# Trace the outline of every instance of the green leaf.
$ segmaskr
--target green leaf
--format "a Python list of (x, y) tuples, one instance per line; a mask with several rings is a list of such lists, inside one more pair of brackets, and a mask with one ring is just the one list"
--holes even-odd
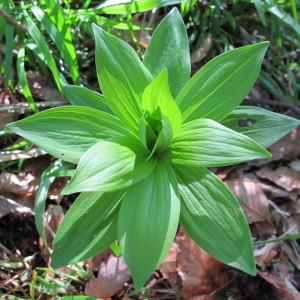
[(107, 14), (126, 14), (131, 13), (142, 12), (150, 10), (157, 8), (166, 6), (180, 3), (182, 1), (180, 0), (133, 0), (135, 1), (129, 0), (108, 0), (98, 6), (93, 10), (97, 11), (98, 13)]
[(117, 238), (117, 216), (120, 202), (125, 192), (120, 191), (115, 193), (107, 194), (103, 194), (99, 192), (89, 193), (82, 193), (75, 201), (65, 216), (56, 234), (54, 242), (54, 251), (52, 255), (52, 261), (51, 265), (55, 268), (57, 268), (89, 258), (99, 253), (109, 247)]
[(17, 134), (27, 139), (52, 155), (63, 160), (70, 162), (77, 163), (84, 152), (100, 140), (106, 139), (115, 136), (119, 136), (129, 134), (128, 132), (117, 118), (113, 116), (90, 108), (73, 106), (75, 107), (60, 107), (47, 110), (8, 125), (8, 128)]
[(59, 4), (55, 1), (51, 1), (52, 5), (49, 11), (49, 5), (47, 5), (47, 9), (49, 16), (44, 13), (44, 11), (37, 6), (32, 7), (31, 10), (34, 15), (38, 21), (42, 24), (52, 40), (56, 46), (59, 50), (62, 57), (69, 71), (74, 82), (79, 82), (79, 74), (77, 58), (76, 52), (73, 43), (72, 35), (68, 24), (64, 21), (65, 17), (63, 12), (60, 8)]
[(125, 42), (104, 31), (99, 27), (93, 23), (93, 28), (96, 44), (96, 61), (97, 73), (101, 89), (109, 105), (114, 113), (130, 128), (136, 132), (138, 131), (138, 126), (141, 115), (140, 106), (139, 106), (142, 100), (142, 94), (145, 88), (150, 82), (151, 76), (149, 72), (143, 64), (133, 49)]
[(159, 154), (164, 152), (168, 150), (170, 147), (172, 141), (173, 135), (173, 133), (169, 122), (168, 119), (164, 118), (162, 121), (162, 127), (157, 137), (149, 158), (151, 158), (154, 154)]
[(161, 112), (163, 116), (166, 116), (169, 120), (172, 126), (174, 133), (182, 123), (182, 118), (181, 113), (179, 109), (170, 92), (168, 81), (168, 73), (167, 69), (163, 69), (160, 73), (146, 88), (143, 94), (142, 104), (142, 108), (146, 111), (152, 113), (159, 107)]
[(63, 87), (63, 91), (64, 95), (72, 105), (79, 106), (84, 106), (96, 109), (107, 113), (111, 113), (111, 111), (106, 102), (104, 96), (96, 92), (84, 87), (72, 85), (66, 85)]
[(65, 78), (64, 77), (59, 71), (53, 56), (48, 46), (48, 45), (40, 31), (29, 15), (25, 9), (23, 9), (23, 11), (28, 27), (28, 33), (34, 42), (34, 44), (26, 44), (26, 46), (30, 48), (40, 60), (44, 62), (46, 66), (48, 66), (51, 71), (55, 81), (60, 91), (61, 91), (63, 85), (67, 83)]
[(4, 71), (5, 87), (13, 88), (12, 74), (13, 66), (12, 67), (13, 59), (14, 38), (14, 27), (6, 22), (3, 30), (5, 31), (5, 52), (4, 67)]
[(34, 209), (35, 213), (35, 222), (38, 232), (42, 238), (47, 248), (48, 248), (48, 245), (46, 236), (44, 228), (44, 217), (46, 205), (46, 201), (48, 196), (49, 189), (51, 185), (54, 181), (55, 179), (54, 172), (56, 172), (60, 170), (63, 164), (59, 161), (57, 161), (52, 164), (42, 173), (39, 185), (39, 188), (36, 194), (35, 201), (35, 205)]
[(260, 146), (254, 141), (248, 137), (232, 130), (212, 120), (206, 119), (199, 119), (187, 123), (182, 126), (180, 131), (174, 139), (172, 146), (172, 161), (178, 164), (207, 167), (213, 167), (224, 166), (239, 163), (253, 159), (270, 157), (272, 155)]
[[(116, 138), (111, 141), (101, 141), (97, 143), (85, 152), (80, 160), (75, 174), (68, 185), (64, 189), (62, 193), (65, 194), (70, 194), (85, 191), (92, 191), (111, 192), (125, 188), (131, 184), (136, 180), (141, 180), (150, 172), (151, 172), (154, 166), (154, 161), (144, 162), (147, 153), (140, 142), (127, 137), (125, 138)], [(141, 154), (141, 159), (137, 158)]]
[(18, 53), (17, 64), (17, 71), (19, 83), (20, 87), (21, 85), (22, 91), (24, 96), (31, 108), (34, 113), (38, 112), (38, 109), (34, 100), (31, 93), (28, 83), (26, 75), (25, 66), (24, 67), (25, 61), (25, 49), (23, 48), (21, 48)]
[(189, 48), (189, 43), (185, 25), (176, 7), (162, 20), (154, 32), (144, 56), (144, 63), (153, 76), (157, 76), (164, 68), (168, 68), (169, 80), (169, 84), (172, 95), (176, 97), (178, 93), (184, 85), (189, 80), (191, 73), (191, 66)]
[(260, 70), (264, 55), (269, 44), (268, 42), (264, 42), (235, 49), (224, 53), (218, 56), (209, 62), (203, 67), (190, 79), (177, 96), (176, 101), (183, 114), (183, 121), (189, 121), (200, 118), (207, 118), (219, 121), (225, 118), (231, 111), (237, 107), (249, 92), (257, 78)]
[(221, 180), (204, 168), (200, 168), (181, 166), (175, 169), (179, 186), (182, 201), (181, 212), (181, 222), (192, 239), (210, 255), (224, 263), (241, 270), (252, 275), (256, 275), (255, 262), (251, 236), (247, 221), (237, 199)]
[(240, 106), (222, 121), (223, 125), (250, 137), (263, 147), (269, 147), (292, 130), (293, 129), (300, 125), (300, 121), (296, 119), (280, 114), (265, 110), (261, 108), (255, 107)]
[(136, 289), (139, 290), (154, 270), (161, 262), (169, 251), (176, 233), (180, 211), (180, 202), (177, 193), (177, 186), (173, 171), (165, 163), (160, 161), (157, 164), (155, 169), (147, 178), (135, 185), (129, 188), (122, 201), (121, 208), (119, 213), (118, 230), (118, 237), (122, 251), (123, 256), (133, 277)]
[(266, 3), (266, 9), (272, 14), (277, 17), (279, 21), (287, 26), (297, 34), (300, 35), (300, 25), (297, 21), (293, 19), (293, 17), (286, 12), (282, 10), (278, 4), (272, 0), (267, 0)]

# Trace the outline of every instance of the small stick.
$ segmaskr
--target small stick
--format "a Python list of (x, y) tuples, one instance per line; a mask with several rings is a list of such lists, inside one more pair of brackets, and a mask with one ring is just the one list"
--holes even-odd
[(1, 16), (7, 20), (7, 22), (8, 22), (17, 28), (23, 31), (27, 31), (27, 26), (24, 25), (19, 23), (13, 18), (4, 10), (1, 7), (0, 10), (0, 16)]

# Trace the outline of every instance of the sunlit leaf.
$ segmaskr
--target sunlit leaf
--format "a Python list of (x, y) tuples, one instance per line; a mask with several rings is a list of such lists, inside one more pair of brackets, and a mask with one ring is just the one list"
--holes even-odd
[(258, 76), (265, 53), (269, 44), (268, 42), (264, 42), (235, 49), (224, 53), (211, 60), (203, 67), (190, 79), (177, 96), (176, 101), (183, 114), (183, 121), (189, 121), (200, 118), (207, 118), (219, 121), (223, 119), (233, 110), (238, 106), (249, 92)]
[(56, 234), (54, 242), (54, 251), (52, 255), (52, 266), (57, 268), (89, 258), (99, 253), (109, 247), (117, 238), (117, 217), (120, 201), (125, 193), (121, 191), (109, 194), (104, 194), (100, 192), (88, 193), (83, 193), (76, 199), (74, 203), (68, 211), (63, 221)]
[(260, 146), (253, 140), (246, 136), (236, 132), (212, 120), (206, 119), (198, 119), (184, 124), (174, 139), (172, 146), (172, 161), (178, 164), (207, 167), (213, 167), (230, 165), (254, 159), (270, 157), (272, 155)]
[(22, 136), (54, 156), (66, 161), (77, 163), (84, 152), (100, 140), (107, 139), (115, 136), (126, 135), (128, 132), (116, 117), (91, 108), (83, 107), (62, 107), (50, 109), (39, 113), (22, 120), (9, 124), (8, 128), (14, 132)]
[(97, 73), (101, 89), (110, 107), (117, 116), (130, 128), (135, 131), (137, 131), (139, 122), (141, 115), (140, 104), (142, 100), (142, 94), (145, 88), (150, 82), (151, 76), (149, 72), (140, 60), (136, 53), (128, 44), (114, 36), (104, 31), (96, 25), (93, 25), (94, 34), (96, 43), (96, 59)]
[(169, 84), (172, 95), (175, 97), (190, 77), (191, 71), (191, 66), (189, 48), (189, 43), (186, 30), (185, 25), (177, 9), (175, 7), (162, 21), (158, 26), (154, 32), (144, 56), (144, 62), (146, 66), (152, 74), (153, 76), (157, 76), (164, 68), (167, 68), (169, 76)]
[(300, 121), (296, 119), (286, 116), (282, 114), (275, 113), (261, 108), (255, 107), (240, 106), (230, 114), (227, 118), (222, 121), (222, 124), (236, 131), (248, 136), (254, 140), (259, 144), (264, 147), (269, 147), (292, 130), (293, 129), (300, 125)]
[(176, 172), (182, 201), (181, 214), (181, 222), (188, 233), (194, 241), (210, 255), (226, 264), (241, 270), (252, 275), (256, 275), (255, 263), (251, 236), (247, 221), (238, 201), (232, 193), (221, 180), (217, 178), (214, 174), (203, 168), (181, 166), (176, 168)]
[(176, 233), (179, 219), (180, 207), (180, 202), (176, 192), (177, 190), (176, 182), (174, 180), (172, 171), (163, 162), (159, 162), (153, 172), (146, 178), (137, 184), (130, 187), (124, 197), (122, 203), (119, 215), (118, 230), (118, 235), (123, 255), (129, 268), (134, 280), (136, 289), (140, 289), (153, 271), (159, 265), (166, 255), (172, 243)]
[[(154, 161), (145, 162), (145, 158), (147, 153), (139, 142), (126, 137), (126, 139), (116, 138), (112, 141), (100, 141), (93, 146), (86, 152), (82, 156), (78, 164), (75, 175), (72, 178), (69, 184), (64, 188), (63, 193), (68, 194), (85, 191), (92, 191), (111, 192), (125, 188), (131, 184), (136, 180), (141, 180), (154, 168)], [(139, 162), (138, 155), (140, 154), (143, 156)]]

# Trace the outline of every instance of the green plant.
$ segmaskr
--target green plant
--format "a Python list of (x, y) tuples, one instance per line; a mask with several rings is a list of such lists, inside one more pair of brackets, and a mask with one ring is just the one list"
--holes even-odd
[[(78, 165), (75, 173), (63, 194), (81, 193), (66, 215), (55, 237), (52, 265), (58, 267), (85, 259), (94, 255), (108, 247), (117, 239), (133, 277), (136, 288), (140, 288), (166, 255), (174, 239), (179, 221), (190, 235), (201, 247), (218, 260), (252, 275), (256, 274), (252, 240), (247, 222), (238, 201), (222, 181), (206, 168), (230, 165), (253, 159), (270, 157), (270, 153), (263, 148), (269, 146), (299, 124), (298, 120), (254, 107), (238, 107), (251, 88), (257, 78), (268, 43), (264, 42), (235, 49), (218, 56), (203, 67), (190, 79), (190, 60), (188, 42), (185, 26), (177, 10), (173, 9), (155, 30), (142, 62), (132, 48), (123, 41), (107, 33), (97, 26), (93, 26), (96, 43), (96, 59), (97, 73), (103, 96), (83, 88), (67, 86), (67, 95), (81, 106), (60, 107), (45, 111), (8, 125), (10, 129), (58, 158)], [(99, 107), (104, 107), (106, 112), (99, 111)]]

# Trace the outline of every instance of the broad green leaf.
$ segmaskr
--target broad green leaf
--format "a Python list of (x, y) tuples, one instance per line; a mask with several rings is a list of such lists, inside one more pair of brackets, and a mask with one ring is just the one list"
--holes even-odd
[(109, 113), (111, 113), (111, 111), (106, 102), (103, 95), (84, 87), (72, 85), (65, 85), (63, 88), (64, 95), (72, 105), (79, 106), (85, 106)]
[(204, 168), (200, 168), (181, 166), (175, 169), (182, 201), (181, 212), (181, 222), (192, 239), (210, 255), (226, 264), (239, 269), (252, 275), (256, 275), (255, 263), (251, 236), (247, 221), (237, 199), (221, 180)]
[(116, 136), (126, 135), (128, 132), (117, 118), (113, 116), (91, 108), (83, 107), (60, 107), (47, 110), (8, 125), (8, 128), (17, 134), (27, 139), (52, 155), (63, 160), (74, 163), (78, 162), (83, 153), (100, 140), (107, 139)]
[(25, 9), (23, 9), (23, 11), (28, 27), (28, 33), (34, 42), (34, 44), (27, 44), (25, 45), (34, 52), (40, 60), (44, 62), (46, 66), (48, 66), (51, 71), (57, 86), (61, 92), (61, 90), (63, 85), (67, 83), (65, 78), (64, 77), (60, 72), (57, 67), (56, 63), (50, 50), (47, 43), (44, 38), (40, 31), (29, 15)]
[(177, 96), (176, 101), (183, 114), (183, 121), (189, 121), (200, 118), (207, 118), (219, 121), (223, 119), (233, 110), (237, 107), (249, 92), (256, 80), (260, 70), (264, 55), (269, 44), (268, 42), (264, 42), (235, 49), (224, 53), (218, 56), (209, 62), (203, 67), (190, 79)]
[(25, 61), (25, 49), (23, 48), (21, 48), (18, 53), (17, 64), (17, 70), (19, 85), (21, 86), (22, 90), (24, 96), (31, 108), (33, 112), (38, 112), (38, 109), (34, 100), (31, 93), (28, 83), (26, 75), (25, 66), (24, 67)]
[(152, 113), (159, 107), (161, 112), (163, 116), (166, 116), (169, 120), (172, 126), (174, 133), (181, 124), (182, 120), (181, 113), (179, 109), (170, 92), (168, 81), (168, 73), (167, 69), (163, 69), (160, 73), (146, 88), (143, 93), (142, 104), (142, 109), (151, 113)]
[(239, 163), (253, 159), (265, 158), (272, 156), (269, 152), (260, 146), (252, 139), (244, 135), (234, 131), (212, 120), (206, 119), (199, 119), (187, 123), (183, 125), (174, 140), (172, 146), (172, 161), (178, 164), (207, 167), (213, 167), (224, 166)]
[(269, 147), (292, 130), (293, 129), (300, 125), (300, 121), (296, 119), (286, 116), (282, 114), (275, 113), (261, 108), (255, 107), (240, 106), (222, 121), (223, 125), (241, 133), (248, 136), (254, 140), (259, 144), (264, 147)]
[(96, 44), (96, 60), (97, 74), (101, 89), (109, 105), (113, 111), (128, 127), (137, 132), (140, 118), (141, 117), (140, 104), (142, 100), (142, 94), (145, 88), (150, 82), (151, 76), (149, 72), (140, 60), (136, 53), (128, 44), (114, 36), (104, 31), (99, 27), (93, 23), (93, 28)]
[(133, 277), (136, 289), (139, 290), (154, 270), (161, 262), (169, 251), (176, 233), (180, 211), (180, 202), (177, 193), (177, 185), (175, 180), (173, 171), (163, 162), (159, 161), (154, 171), (142, 181), (130, 187), (122, 200), (119, 216), (118, 229), (118, 237), (122, 251), (123, 256)]
[(37, 6), (32, 7), (31, 10), (34, 15), (38, 21), (42, 24), (52, 40), (56, 46), (59, 50), (62, 57), (69, 71), (74, 82), (79, 82), (79, 72), (78, 68), (77, 57), (73, 43), (72, 39), (72, 35), (69, 27), (66, 22), (58, 22), (65, 19), (64, 14), (59, 5), (56, 1), (51, 1), (52, 7), (47, 6), (47, 10), (49, 15), (45, 14), (43, 10)]
[(111, 192), (125, 188), (131, 184), (136, 180), (140, 180), (153, 170), (154, 165), (154, 161), (144, 162), (147, 153), (142, 145), (139, 141), (127, 137), (125, 138), (116, 138), (112, 141), (101, 141), (97, 143), (85, 152), (79, 162), (75, 174), (68, 185), (64, 189), (62, 193), (65, 194), (70, 194), (85, 191), (92, 191)]
[(93, 9), (99, 13), (106, 14), (126, 14), (131, 13), (142, 12), (150, 10), (157, 8), (166, 6), (180, 3), (182, 1), (180, 0), (126, 0), (108, 0), (96, 7), (97, 8)]
[(185, 25), (177, 9), (175, 7), (162, 21), (158, 26), (154, 32), (144, 56), (144, 63), (153, 76), (157, 76), (164, 68), (168, 68), (169, 80), (169, 84), (172, 95), (176, 97), (178, 93), (184, 85), (189, 80), (191, 73), (191, 66), (189, 48), (189, 43)]
[(57, 268), (89, 258), (106, 249), (117, 239), (117, 216), (120, 202), (125, 192), (120, 191), (115, 193), (108, 194), (104, 194), (100, 192), (86, 193), (81, 193), (69, 210), (65, 216), (56, 234), (54, 242), (54, 251), (52, 255), (52, 261), (51, 265), (55, 268)]

